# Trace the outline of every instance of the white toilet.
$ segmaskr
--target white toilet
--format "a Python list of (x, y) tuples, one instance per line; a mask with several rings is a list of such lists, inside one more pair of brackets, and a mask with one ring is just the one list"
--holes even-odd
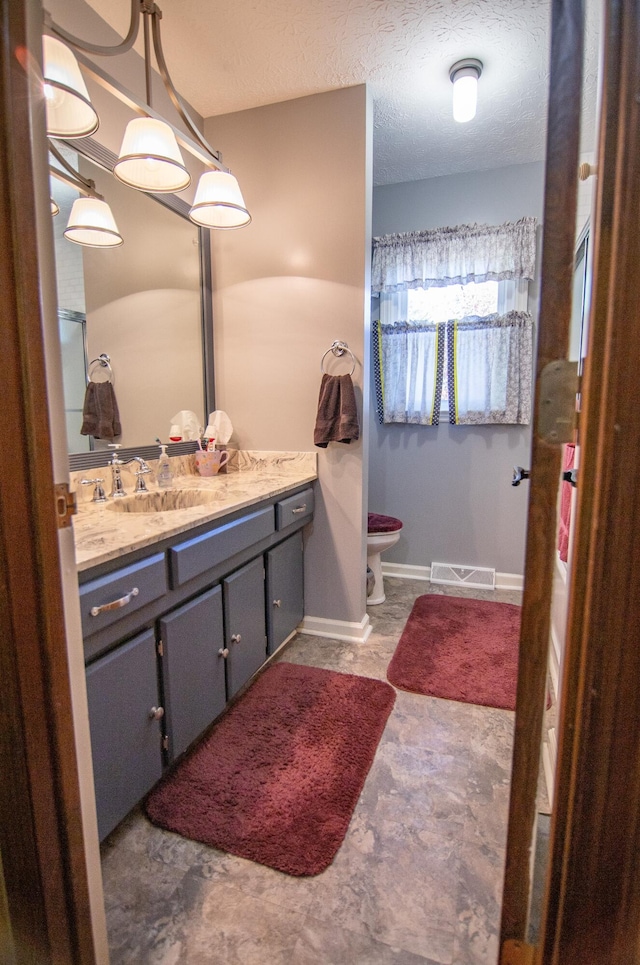
[(367, 562), (374, 575), (375, 582), (372, 590), (367, 600), (367, 605), (382, 604), (385, 600), (385, 596), (381, 565), (381, 554), (389, 549), (397, 543), (403, 526), (402, 522), (396, 518), (379, 514), (369, 513), (368, 518), (367, 551)]

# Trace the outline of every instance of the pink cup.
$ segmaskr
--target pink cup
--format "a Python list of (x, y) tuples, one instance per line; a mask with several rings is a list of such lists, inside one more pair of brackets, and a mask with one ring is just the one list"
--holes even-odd
[(198, 451), (195, 453), (196, 461), (196, 468), (201, 476), (215, 476), (219, 471), (227, 462), (229, 458), (229, 450), (221, 451)]

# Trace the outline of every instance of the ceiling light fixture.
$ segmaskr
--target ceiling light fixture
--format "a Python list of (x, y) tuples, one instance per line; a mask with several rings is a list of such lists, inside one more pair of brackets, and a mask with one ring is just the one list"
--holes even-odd
[[(179, 144), (186, 148), (208, 168), (200, 180), (207, 179), (198, 189), (190, 217), (195, 223), (209, 227), (239, 227), (252, 221), (236, 180), (222, 164), (220, 156), (208, 143), (189, 114), (169, 75), (163, 52), (160, 33), (161, 11), (153, 0), (131, 0), (131, 18), (127, 36), (116, 46), (101, 46), (88, 43), (68, 33), (45, 14), (45, 26), (58, 37), (44, 36), (45, 79), (56, 71), (49, 67), (52, 49), (50, 41), (62, 47), (76, 65), (82, 86), (81, 95), (91, 107), (79, 67), (140, 115), (127, 125), (118, 159), (113, 172), (118, 179), (136, 189), (156, 193), (182, 191), (190, 184), (191, 177), (184, 163)], [(81, 54), (111, 56), (129, 50), (136, 41), (141, 16), (143, 21), (146, 101), (142, 101)], [(152, 73), (151, 58), (152, 48), (158, 70), (170, 99), (191, 136), (187, 137), (153, 109), (151, 102)], [(56, 124), (55, 136), (65, 139), (84, 135), (70, 132), (78, 129), (79, 123), (75, 122), (64, 128), (62, 124)], [(81, 53), (76, 56), (66, 47), (65, 42)], [(226, 178), (210, 178), (211, 174), (225, 174)], [(65, 82), (60, 86), (69, 91), (72, 85)], [(235, 185), (235, 193), (229, 189), (232, 181)], [(219, 193), (213, 190), (214, 184), (221, 189)], [(54, 135), (52, 127), (47, 133)]]
[(473, 119), (476, 113), (478, 80), (482, 73), (483, 65), (480, 60), (473, 58), (466, 58), (455, 63), (450, 69), (449, 75), (453, 86), (453, 114), (454, 120), (460, 123), (464, 123)]
[[(104, 199), (95, 189), (95, 181), (82, 177), (50, 141), (49, 150), (59, 166), (50, 163), (49, 170), (52, 175), (80, 192), (84, 196), (74, 200), (67, 226), (63, 233), (69, 241), (85, 246), (98, 248), (117, 247), (123, 244), (123, 239), (119, 232), (113, 215), (109, 206)], [(60, 208), (52, 198), (52, 213), (57, 214)]]
[(44, 88), (46, 104), (47, 132), (50, 136), (63, 137), (70, 139), (88, 136), (95, 132), (99, 125), (98, 116), (90, 100), (86, 86), (76, 59), (72, 51), (59, 40), (46, 34), (43, 38)]

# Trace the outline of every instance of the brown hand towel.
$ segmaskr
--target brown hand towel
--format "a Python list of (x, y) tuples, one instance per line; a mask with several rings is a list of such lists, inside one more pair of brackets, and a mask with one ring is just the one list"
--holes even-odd
[(325, 373), (322, 377), (314, 437), (314, 444), (319, 447), (326, 448), (329, 442), (337, 442), (348, 443), (359, 438), (359, 427), (355, 396), (351, 375), (332, 376)]
[(108, 381), (102, 382), (89, 382), (86, 390), (83, 411), (83, 422), (80, 432), (84, 435), (91, 435), (99, 439), (111, 439), (121, 434), (121, 426), (118, 408), (112, 383)]

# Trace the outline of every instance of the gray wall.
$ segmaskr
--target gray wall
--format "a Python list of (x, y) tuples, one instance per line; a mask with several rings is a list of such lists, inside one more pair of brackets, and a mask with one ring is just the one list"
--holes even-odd
[[(224, 160), (238, 177), (253, 223), (236, 231), (212, 232), (216, 378), (216, 406), (228, 412), (234, 427), (232, 443), (244, 449), (314, 451), (318, 454), (317, 508), (305, 556), (305, 613), (308, 618), (358, 624), (365, 618), (365, 523), (369, 393), (364, 390), (368, 351), (371, 229), (371, 156), (372, 128), (370, 102), (365, 86), (355, 86), (205, 120), (205, 135), (224, 150)], [(313, 442), (322, 357), (336, 338), (347, 342), (358, 360), (353, 379), (360, 408), (361, 439), (348, 445), (332, 443), (325, 449), (315, 449)], [(349, 371), (331, 356), (337, 373)]]
[[(368, 510), (398, 517), (405, 523), (398, 545), (386, 554), (384, 560), (427, 567), (434, 561), (492, 567), (501, 573), (523, 574), (528, 486), (511, 487), (512, 466), (529, 466), (530, 427), (492, 426), (471, 427), (442, 425), (438, 427), (379, 425), (372, 411), (369, 474)], [(374, 188), (373, 236), (457, 224), (482, 223), (497, 224), (527, 216), (543, 217), (544, 163), (539, 162)], [(530, 285), (529, 304), (536, 317), (538, 279)]]

